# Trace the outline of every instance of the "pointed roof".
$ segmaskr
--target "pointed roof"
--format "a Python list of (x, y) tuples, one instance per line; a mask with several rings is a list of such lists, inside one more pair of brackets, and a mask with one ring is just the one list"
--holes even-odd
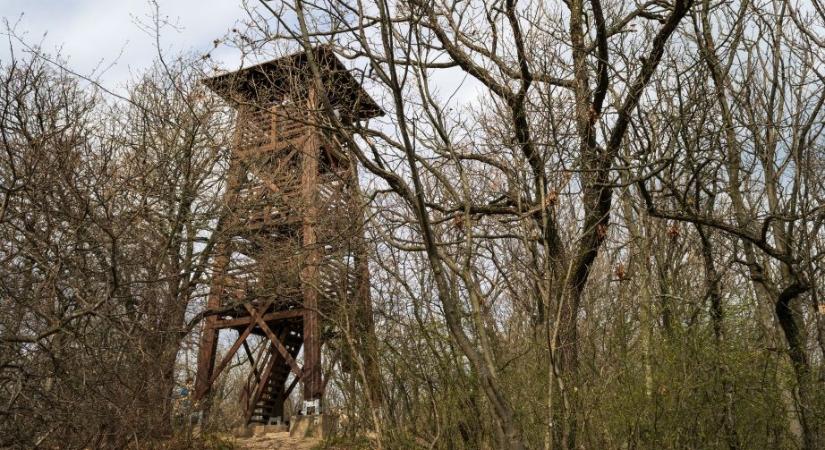
[[(275, 102), (293, 94), (304, 95), (312, 77), (311, 69), (308, 63), (307, 52), (302, 51), (236, 71), (204, 79), (202, 83), (232, 104)], [(383, 115), (383, 111), (362, 87), (351, 73), (334, 54), (328, 46), (319, 46), (312, 49), (315, 61), (320, 66), (322, 82), (333, 105), (342, 111), (350, 112), (349, 117), (359, 119), (366, 119)]]

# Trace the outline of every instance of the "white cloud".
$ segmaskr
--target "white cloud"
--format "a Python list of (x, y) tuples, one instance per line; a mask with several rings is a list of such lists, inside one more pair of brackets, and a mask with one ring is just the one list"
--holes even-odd
[[(113, 66), (107, 70), (102, 78), (107, 87), (118, 88), (135, 73), (149, 66), (156, 57), (154, 37), (139, 28), (136, 21), (150, 22), (153, 8), (147, 0), (4, 0), (0, 2), (0, 16), (12, 23), (18, 22), (17, 31), (25, 34), (25, 40), (31, 44), (41, 43), (44, 50), (50, 53), (60, 51), (73, 70), (87, 75), (97, 68)], [(238, 0), (159, 0), (161, 16), (178, 25), (177, 29), (166, 28), (162, 34), (161, 49), (170, 54), (192, 51), (202, 53), (211, 50), (213, 40), (222, 36), (246, 16)], [(9, 59), (9, 46), (4, 42), (0, 47), (0, 60)], [(224, 50), (219, 53), (230, 64), (232, 54)]]

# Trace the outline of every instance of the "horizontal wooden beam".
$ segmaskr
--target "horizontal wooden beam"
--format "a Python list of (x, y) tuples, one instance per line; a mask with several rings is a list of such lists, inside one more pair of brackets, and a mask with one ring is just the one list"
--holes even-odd
[[(265, 314), (260, 318), (265, 322), (283, 319), (302, 317), (304, 313), (304, 309), (296, 309), (295, 310), (279, 311)], [(255, 320), (251, 316), (239, 318), (233, 319), (219, 320), (215, 322), (215, 328), (219, 329), (224, 328), (236, 327), (246, 325)]]

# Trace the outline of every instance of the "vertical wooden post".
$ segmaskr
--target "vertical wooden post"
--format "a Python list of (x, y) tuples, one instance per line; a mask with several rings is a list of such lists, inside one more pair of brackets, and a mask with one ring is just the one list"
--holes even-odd
[[(205, 398), (211, 386), (211, 380), (214, 369), (219, 331), (216, 326), (217, 316), (207, 316), (204, 321), (204, 327), (201, 335), (194, 397), (196, 401)], [(229, 259), (225, 246), (221, 243), (217, 251), (218, 255), (213, 266), (214, 273), (207, 304), (207, 310), (218, 309), (221, 305), (221, 298), (224, 288), (224, 272)], [(204, 406), (204, 410), (208, 409), (208, 403)]]
[[(216, 326), (217, 316), (211, 315), (204, 318), (204, 326), (201, 336), (195, 385), (194, 402), (202, 399), (207, 395), (211, 387), (212, 374), (214, 370), (218, 340), (219, 330)], [(226, 285), (226, 270), (231, 256), (228, 240), (218, 236), (216, 245), (214, 262), (212, 268), (212, 278), (207, 303), (207, 310), (216, 310), (222, 306), (222, 299)], [(233, 205), (237, 198), (244, 169), (242, 164), (237, 158), (233, 158), (230, 163), (224, 200), (226, 205)], [(241, 139), (240, 126), (233, 137), (233, 148), (237, 149)], [(233, 219), (227, 219), (224, 228), (230, 228), (234, 226)], [(239, 110), (238, 124), (244, 119), (244, 109)], [(209, 402), (204, 405), (204, 415), (208, 414)], [(224, 232), (227, 230), (215, 230), (215, 232)]]
[[(314, 402), (312, 413), (319, 414), (322, 394), (320, 332), (318, 306), (318, 267), (321, 257), (317, 242), (316, 228), (318, 212), (317, 197), (319, 145), (320, 141), (314, 128), (309, 126), (307, 137), (303, 144), (301, 154), (301, 198), (303, 209), (303, 249), (305, 253), (305, 262), (302, 272), (302, 286), (304, 313), (303, 325), (304, 347), (304, 402)], [(308, 111), (315, 111), (315, 91), (310, 89), (308, 104)]]

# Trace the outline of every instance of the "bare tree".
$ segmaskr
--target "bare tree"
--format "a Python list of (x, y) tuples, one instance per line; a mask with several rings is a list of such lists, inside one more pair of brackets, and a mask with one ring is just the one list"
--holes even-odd
[[(785, 1), (714, 7), (707, 1), (693, 15), (699, 65), (677, 90), (678, 104), (662, 118), (647, 122), (647, 147), (665, 149), (652, 154), (670, 161), (666, 169), (638, 185), (650, 213), (656, 217), (692, 222), (703, 228), (715, 228), (738, 242), (737, 259), (752, 283), (769, 330), (775, 323), (783, 339), (796, 378), (791, 415), (805, 448), (819, 447), (821, 414), (816, 408), (816, 376), (811, 365), (806, 316), (814, 318), (816, 305), (811, 301), (812, 280), (819, 277), (821, 254), (813, 243), (821, 239), (823, 215), (817, 187), (819, 176), (809, 171), (821, 158), (822, 108), (825, 97), (813, 86), (821, 86), (822, 50), (808, 34), (796, 28), (793, 18), (801, 14)], [(713, 270), (710, 261), (716, 256), (708, 255), (706, 267)], [(730, 37), (722, 42), (716, 38), (722, 34)]]
[(3, 324), (2, 328), (4, 396), (4, 444), (33, 447), (55, 443), (65, 447), (119, 446), (130, 440), (164, 435), (170, 428), (171, 398), (179, 345), (194, 324), (187, 324), (187, 309), (203, 294), (200, 285), (211, 249), (209, 230), (214, 228), (219, 163), (224, 155), (222, 106), (202, 93), (198, 68), (182, 58), (173, 65), (163, 65), (137, 82), (128, 95), (128, 102), (105, 103), (100, 91), (84, 89), (84, 82), (34, 55), (27, 59), (15, 59), (3, 68), (3, 212), (2, 216), (3, 252)]

